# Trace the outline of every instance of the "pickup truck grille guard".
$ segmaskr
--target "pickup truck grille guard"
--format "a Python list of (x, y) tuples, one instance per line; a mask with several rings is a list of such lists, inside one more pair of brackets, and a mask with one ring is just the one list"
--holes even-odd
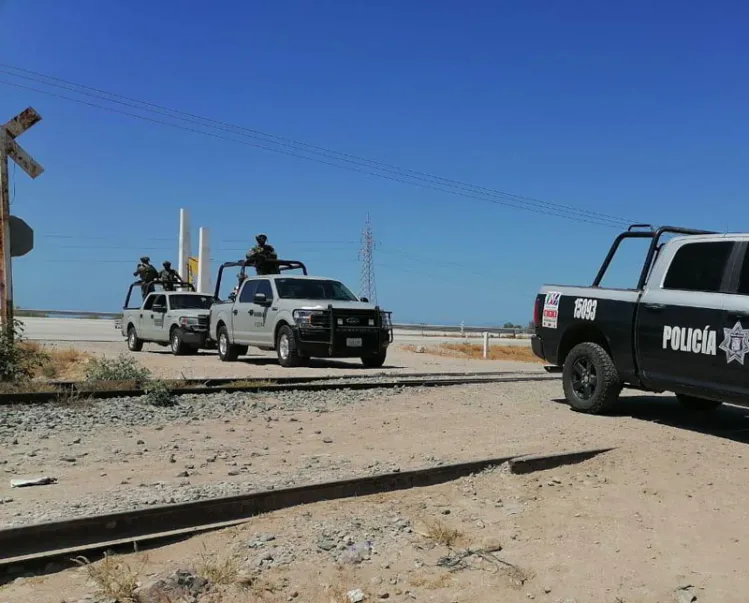
[[(298, 330), (299, 340), (304, 343), (326, 343), (325, 334), (327, 334), (328, 352), (333, 355), (337, 347), (337, 335), (361, 335), (369, 342), (375, 341), (375, 345), (363, 345), (363, 349), (370, 349), (381, 350), (385, 336), (389, 344), (393, 342), (393, 333), (391, 317), (392, 312), (380, 310), (378, 306), (373, 310), (361, 310), (335, 309), (330, 303), (326, 311), (308, 328)], [(374, 319), (374, 325), (370, 327), (367, 323), (370, 319)], [(356, 319), (358, 324), (354, 325), (352, 319)]]

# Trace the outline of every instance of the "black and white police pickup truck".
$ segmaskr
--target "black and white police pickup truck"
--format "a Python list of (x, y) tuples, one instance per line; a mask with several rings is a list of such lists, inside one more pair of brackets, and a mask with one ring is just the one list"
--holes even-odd
[[(543, 285), (536, 297), (534, 312), (535, 334), (532, 339), (533, 352), (562, 372), (564, 394), (573, 409), (589, 413), (604, 413), (613, 406), (623, 387), (655, 392), (674, 392), (683, 405), (692, 410), (710, 410), (725, 402), (748, 406), (748, 234), (721, 234), (667, 226), (656, 229), (637, 223), (616, 238), (591, 287)], [(602, 288), (600, 284), (621, 242), (633, 238), (651, 239), (636, 289)], [(679, 235), (662, 242), (664, 234)]]

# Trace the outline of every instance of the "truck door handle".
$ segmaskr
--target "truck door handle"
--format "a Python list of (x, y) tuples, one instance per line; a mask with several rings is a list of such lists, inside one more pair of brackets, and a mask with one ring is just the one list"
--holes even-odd
[(652, 311), (657, 312), (663, 311), (666, 307), (666, 305), (664, 304), (645, 304), (645, 308)]
[(238, 314), (238, 310), (236, 309), (234, 309), (233, 312), (234, 315), (237, 315)]
[(254, 314), (254, 310), (253, 309), (249, 309), (248, 312), (248, 314), (252, 316)]

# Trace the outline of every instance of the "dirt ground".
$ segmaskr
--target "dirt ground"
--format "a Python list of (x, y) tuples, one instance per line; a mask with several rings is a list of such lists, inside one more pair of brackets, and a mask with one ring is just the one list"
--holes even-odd
[[(74, 350), (98, 357), (105, 356), (114, 358), (120, 354), (134, 357), (158, 378), (266, 378), (295, 376), (344, 375), (354, 374), (361, 375), (384, 373), (423, 372), (435, 373), (444, 372), (542, 371), (541, 363), (506, 360), (478, 360), (461, 357), (453, 357), (428, 353), (418, 353), (395, 344), (389, 351), (385, 365), (379, 369), (365, 369), (358, 359), (326, 360), (313, 359), (308, 367), (297, 367), (289, 370), (281, 367), (274, 352), (264, 352), (250, 347), (250, 354), (230, 363), (222, 362), (215, 351), (203, 350), (198, 355), (177, 357), (172, 355), (168, 348), (152, 344), (145, 344), (142, 352), (128, 352), (125, 343), (65, 342), (45, 342), (44, 348), (60, 351)], [(67, 370), (62, 378), (80, 378), (82, 371), (74, 372)]]
[[(12, 502), (0, 506), (4, 517), (32, 507), (50, 507), (70, 501), (129, 496), (132, 490), (234, 482), (246, 490), (343, 478), (349, 476), (495, 456), (615, 445), (614, 451), (580, 465), (529, 476), (512, 476), (496, 471), (443, 486), (390, 495), (326, 503), (269, 514), (231, 531), (207, 535), (151, 552), (139, 578), (144, 582), (161, 570), (189, 569), (196, 564), (215, 577), (204, 556), (231, 550), (231, 559), (210, 562), (233, 568), (230, 574), (260, 573), (271, 593), (256, 585), (250, 596), (228, 591), (222, 601), (347, 601), (334, 591), (362, 589), (367, 600), (472, 602), (519, 601), (622, 603), (673, 601), (673, 589), (690, 585), (697, 602), (747, 602), (748, 566), (747, 409), (725, 406), (711, 419), (686, 414), (671, 396), (624, 395), (616, 416), (598, 417), (577, 414), (562, 403), (559, 382), (536, 384), (497, 384), (403, 393), (321, 409), (268, 404), (240, 419), (206, 419), (124, 429), (106, 424), (85, 434), (77, 444), (62, 424), (44, 441), (23, 440), (14, 448), (13, 473), (53, 469), (61, 481), (54, 486), (9, 490), (7, 481), (0, 485), (0, 498), (12, 496)], [(97, 588), (86, 582), (86, 571), (76, 569), (38, 578), (23, 579), (0, 589), (0, 603), (77, 601)], [(459, 560), (446, 546), (430, 544), (455, 528), (463, 538), (455, 547), (476, 547), (489, 537), (497, 539), (503, 548), (498, 557), (520, 571), (479, 553), (462, 560), (470, 567), (452, 572), (445, 567)], [(346, 542), (374, 541), (372, 559), (339, 568), (335, 556), (346, 553)], [(273, 533), (273, 542), (253, 537), (253, 533)], [(426, 527), (423, 520), (443, 522), (440, 529)], [(74, 463), (60, 461), (62, 452), (76, 456)], [(128, 561), (136, 568), (143, 560)]]
[[(666, 603), (676, 601), (739, 603), (747, 600), (748, 539), (744, 449), (712, 451), (709, 464), (694, 453), (674, 456), (680, 438), (667, 437), (672, 454), (655, 456), (645, 447), (616, 450), (581, 464), (518, 477), (498, 469), (440, 486), (305, 506), (259, 516), (240, 526), (119, 559), (118, 577), (129, 571), (144, 584), (161, 572), (182, 569), (216, 581), (213, 598), (197, 596), (197, 601), (292, 601), (345, 603), (348, 593), (361, 589), (365, 601), (508, 602), (535, 600), (553, 603)], [(1, 602), (71, 603), (98, 590), (86, 567), (19, 581), (0, 590)], [(675, 590), (687, 588), (690, 599), (675, 599)], [(239, 581), (251, 583), (245, 591), (237, 585)], [(734, 500), (720, 494), (735, 491)]]

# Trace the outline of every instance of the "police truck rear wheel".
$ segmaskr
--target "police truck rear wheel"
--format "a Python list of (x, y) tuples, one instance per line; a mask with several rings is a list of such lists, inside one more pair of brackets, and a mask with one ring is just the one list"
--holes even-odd
[(622, 386), (616, 367), (610, 356), (602, 346), (592, 342), (584, 342), (574, 347), (566, 357), (563, 368), (563, 387), (566, 398), (572, 408), (577, 411), (592, 414), (601, 414), (607, 412), (617, 402)]
[(137, 352), (142, 350), (144, 342), (138, 338), (135, 328), (136, 327), (130, 326), (128, 330), (128, 338), (127, 342), (129, 351)]

